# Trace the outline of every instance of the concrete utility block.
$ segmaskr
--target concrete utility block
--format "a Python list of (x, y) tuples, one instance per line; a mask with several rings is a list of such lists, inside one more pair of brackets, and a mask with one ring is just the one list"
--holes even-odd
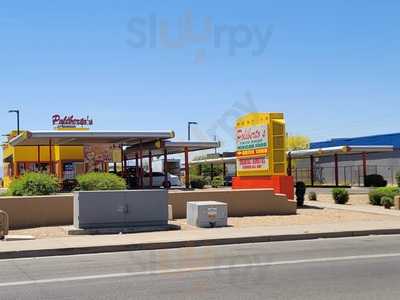
[(191, 225), (204, 228), (213, 227), (220, 227), (227, 226), (228, 208), (226, 203), (214, 201), (197, 201), (195, 202), (187, 202), (187, 223)]
[(141, 226), (163, 226), (168, 224), (168, 195), (166, 190), (126, 190), (122, 191), (80, 191), (74, 193), (74, 227), (86, 229), (97, 228), (119, 228)]
[(400, 210), (400, 196), (396, 196), (394, 199), (394, 207), (396, 210)]
[(173, 220), (173, 209), (172, 205), (168, 205), (168, 220)]
[(9, 219), (8, 214), (4, 211), (0, 210), (0, 240), (2, 240), (8, 235), (9, 225)]

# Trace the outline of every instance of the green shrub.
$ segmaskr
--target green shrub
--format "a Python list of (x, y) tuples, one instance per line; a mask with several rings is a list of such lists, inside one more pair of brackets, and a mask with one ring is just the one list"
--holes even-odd
[(399, 187), (400, 187), (400, 172), (399, 170), (396, 174), (396, 180)]
[(392, 199), (394, 199), (395, 196), (400, 194), (400, 188), (398, 187), (380, 187), (382, 188), (377, 188), (369, 192), (369, 198), (370, 204), (375, 205), (382, 205), (381, 201), (383, 197), (388, 197)]
[(211, 183), (211, 186), (214, 188), (216, 188), (224, 186), (224, 181), (223, 177), (219, 176), (215, 177), (214, 177)]
[(387, 196), (385, 196), (381, 198), (381, 203), (384, 207), (389, 209), (390, 208), (394, 205), (393, 200), (393, 199)]
[(127, 188), (125, 180), (115, 174), (109, 173), (91, 172), (77, 177), (78, 185), (78, 189), (83, 191), (104, 190), (123, 190)]
[(44, 195), (48, 195), (53, 194), (59, 191), (59, 184), (57, 179), (55, 176), (43, 173), (29, 172), (11, 182), (6, 195), (13, 196), (25, 196)]
[(336, 204), (345, 204), (347, 203), (349, 199), (349, 195), (347, 190), (343, 188), (335, 188), (333, 189), (332, 190), (332, 195), (334, 200)]
[(315, 201), (317, 200), (317, 196), (316, 192), (309, 192), (308, 195), (308, 199), (311, 201)]
[(368, 187), (384, 187), (387, 185), (387, 181), (385, 180), (384, 179), (382, 175), (376, 174), (372, 174), (365, 177), (365, 186)]
[(206, 181), (202, 176), (192, 176), (190, 182), (191, 187), (194, 188), (203, 189), (207, 182)]

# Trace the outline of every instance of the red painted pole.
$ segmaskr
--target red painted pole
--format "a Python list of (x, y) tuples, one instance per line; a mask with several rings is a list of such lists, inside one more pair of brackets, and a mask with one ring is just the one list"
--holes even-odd
[(142, 189), (144, 185), (143, 182), (144, 171), (143, 168), (143, 146), (141, 141), (140, 140), (139, 151), (140, 167), (140, 186)]
[(335, 185), (338, 186), (339, 186), (339, 176), (338, 161), (338, 154), (334, 154), (334, 158), (335, 170)]
[(223, 163), (223, 173), (224, 179), (226, 176), (226, 172), (227, 174), (226, 170), (227, 172), (226, 167), (226, 163)]
[(190, 187), (189, 168), (189, 154), (188, 147), (186, 147), (184, 148), (185, 164), (185, 184), (186, 188), (188, 188)]
[(153, 152), (149, 151), (149, 157), (148, 155), (149, 163), (149, 183), (151, 189), (153, 186), (153, 178), (152, 161), (152, 153)]
[(123, 147), (121, 144), (120, 148), (121, 152), (121, 173), (123, 177), (124, 175), (124, 154)]
[(50, 138), (49, 140), (49, 168), (50, 174), (53, 174), (53, 168), (52, 153), (52, 142)]
[(37, 158), (37, 169), (39, 173), (40, 171), (40, 166), (41, 162), (39, 161), (41, 161), (40, 150), (40, 145), (38, 145), (37, 148), (38, 153)]

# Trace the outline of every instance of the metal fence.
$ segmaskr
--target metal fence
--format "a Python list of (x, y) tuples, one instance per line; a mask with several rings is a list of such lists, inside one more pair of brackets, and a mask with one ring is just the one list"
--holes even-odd
[[(364, 182), (363, 169), (362, 165), (355, 165), (351, 166), (338, 166), (339, 185), (346, 186), (363, 186)], [(378, 174), (382, 175), (389, 185), (396, 184), (396, 173), (400, 171), (400, 166), (367, 165), (367, 175), (374, 174)], [(314, 185), (335, 185), (335, 167), (322, 167), (318, 166), (314, 168)], [(292, 172), (295, 182), (302, 181), (311, 186), (311, 175), (310, 168), (293, 168)]]

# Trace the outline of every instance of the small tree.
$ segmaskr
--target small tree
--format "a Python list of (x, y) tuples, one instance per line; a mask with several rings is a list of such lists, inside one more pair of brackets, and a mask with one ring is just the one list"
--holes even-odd
[(310, 138), (306, 136), (300, 135), (289, 135), (287, 138), (287, 147), (289, 151), (298, 150), (308, 149), (310, 144)]

